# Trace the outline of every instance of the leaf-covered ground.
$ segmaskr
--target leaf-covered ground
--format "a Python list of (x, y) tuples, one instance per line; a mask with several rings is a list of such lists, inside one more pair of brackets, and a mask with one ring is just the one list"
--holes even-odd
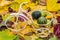
[[(19, 0), (7, 1), (4, 0), (0, 1), (1, 6), (0, 4), (0, 14), (3, 15), (5, 16), (3, 16), (2, 17), (4, 21), (5, 21), (8, 16), (9, 18), (10, 14), (8, 11), (9, 6), (10, 7), (16, 12), (18, 12), (20, 4), (23, 2), (31, 2), (28, 0)], [(1, 31), (0, 32), (0, 40), (20, 40), (17, 36), (18, 35), (13, 34), (10, 30), (6, 29)], [(29, 36), (25, 36), (24, 39), (27, 40), (45, 40), (41, 38), (37, 38), (37, 36), (33, 35), (31, 37)], [(27, 6), (32, 8), (32, 10), (35, 6), (34, 5), (36, 4), (32, 3), (28, 3), (30, 4), (27, 4)], [(55, 37), (53, 37), (48, 40), (57, 40), (57, 37), (53, 36)], [(44, 10), (46, 7), (41, 6)], [(35, 8), (40, 9), (38, 7), (40, 6), (37, 7)], [(25, 8), (25, 7), (24, 6), (24, 8)], [(5, 15), (5, 14), (6, 14), (7, 15)], [(26, 30), (26, 29), (25, 28), (25, 30)], [(25, 32), (25, 31), (24, 30), (24, 32)], [(15, 38), (16, 38), (17, 39), (15, 39)]]

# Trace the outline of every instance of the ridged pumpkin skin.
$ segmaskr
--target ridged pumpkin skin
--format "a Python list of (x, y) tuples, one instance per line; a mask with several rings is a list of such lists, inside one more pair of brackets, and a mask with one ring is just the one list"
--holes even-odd
[(37, 21), (38, 24), (46, 24), (47, 23), (47, 19), (44, 17), (40, 17)]

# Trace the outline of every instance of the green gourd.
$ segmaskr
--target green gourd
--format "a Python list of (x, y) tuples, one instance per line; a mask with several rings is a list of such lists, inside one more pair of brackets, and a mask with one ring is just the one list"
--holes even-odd
[(47, 23), (47, 19), (44, 17), (40, 17), (37, 21), (38, 24), (46, 24)]
[(35, 11), (33, 12), (32, 13), (32, 18), (35, 19), (39, 19), (37, 18), (41, 17), (41, 12), (39, 11)]

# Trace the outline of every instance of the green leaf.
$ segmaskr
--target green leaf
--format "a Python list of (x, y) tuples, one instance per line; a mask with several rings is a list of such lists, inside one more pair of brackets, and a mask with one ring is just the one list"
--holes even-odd
[(1, 32), (0, 30), (0, 39), (5, 40), (13, 40), (16, 36), (15, 35), (10, 33), (10, 30), (6, 29), (6, 30)]
[(48, 40), (58, 40), (56, 36), (53, 37)]
[(20, 40), (20, 36), (19, 38), (18, 34), (14, 40)]
[(9, 13), (4, 16), (2, 16), (2, 17), (4, 21), (11, 15)]
[(47, 26), (50, 27), (51, 25), (51, 20), (47, 20)]

